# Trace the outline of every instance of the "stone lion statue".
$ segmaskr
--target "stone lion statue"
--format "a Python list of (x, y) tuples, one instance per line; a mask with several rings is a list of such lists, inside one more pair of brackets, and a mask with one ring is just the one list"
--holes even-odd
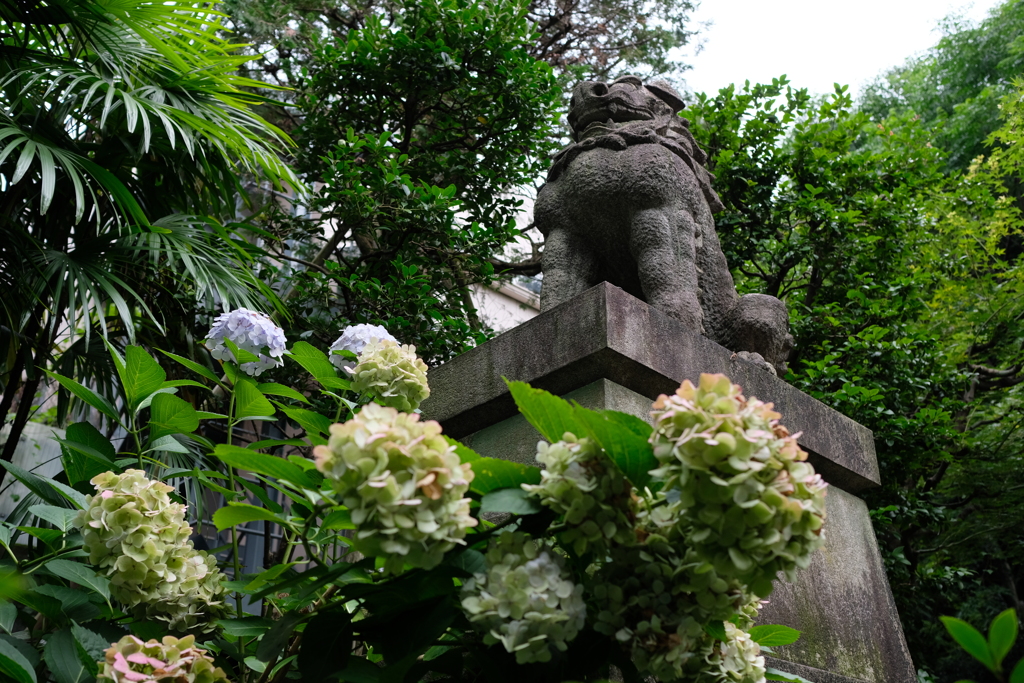
[(677, 114), (685, 106), (679, 94), (665, 82), (644, 83), (638, 78), (628, 75), (610, 83), (584, 81), (574, 88), (568, 119), (574, 142), (556, 154), (547, 179), (536, 199), (534, 221), (545, 238), (541, 308), (545, 311), (603, 281), (609, 281), (742, 356), (781, 373), (793, 343), (786, 306), (774, 297), (757, 294), (738, 296), (714, 227), (713, 213), (723, 209), (704, 164), (707, 159), (688, 129), (689, 122)]

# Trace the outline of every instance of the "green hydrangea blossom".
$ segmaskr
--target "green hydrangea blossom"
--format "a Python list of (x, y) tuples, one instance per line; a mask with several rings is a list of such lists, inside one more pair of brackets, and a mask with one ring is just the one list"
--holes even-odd
[(332, 425), (328, 445), (315, 448), (316, 468), (328, 478), (350, 512), (355, 527), (355, 548), (366, 555), (385, 558), (385, 571), (397, 574), (406, 564), (430, 569), (440, 563), (445, 553), (462, 542), (467, 530), (478, 523), (470, 514), (470, 500), (464, 497), (474, 476), (469, 464), (462, 464), (454, 449), (441, 435), (441, 426), (435, 421), (420, 422), (420, 416), (369, 403), (350, 422)]
[(426, 376), (427, 366), (415, 353), (415, 347), (410, 345), (400, 345), (389, 339), (373, 339), (364, 347), (352, 372), (352, 389), (375, 397), (384, 405), (406, 412), (414, 411), (430, 394)]
[(145, 642), (134, 636), (128, 634), (105, 651), (105, 660), (99, 663), (99, 672), (96, 679), (97, 683), (230, 683), (225, 672), (214, 664), (205, 651), (194, 646), (195, 637), (190, 635), (180, 639), (168, 636), (161, 641), (153, 640)]
[(214, 559), (204, 552), (195, 550), (190, 540), (191, 528), (184, 520), (185, 506), (171, 501), (167, 494), (174, 489), (164, 483), (148, 479), (142, 470), (129, 470), (119, 475), (109, 472), (98, 475), (91, 480), (98, 494), (87, 498), (87, 507), (78, 513), (75, 522), (81, 531), (90, 562), (105, 572), (111, 581), (111, 594), (134, 614), (166, 621), (172, 629), (181, 631), (204, 626), (224, 612), (221, 576)]
[(699, 571), (715, 570), (720, 576), (739, 579), (759, 596), (766, 596), (777, 573), (782, 570), (792, 580), (795, 569), (809, 566), (811, 553), (823, 543), (826, 484), (806, 460), (806, 453), (799, 448), (795, 437), (777, 422), (780, 416), (769, 404), (743, 397), (740, 388), (723, 375), (704, 374), (698, 387), (686, 380), (674, 396), (661, 396), (654, 405), (655, 428), (651, 440), (660, 467), (650, 473), (665, 484), (662, 494), (666, 505), (650, 517), (670, 537), (696, 550), (704, 564)]
[(536, 459), (544, 468), (541, 473), (541, 483), (537, 485), (522, 485), (523, 489), (538, 497), (542, 503), (563, 517), (567, 530), (559, 534), (560, 541), (573, 548), (576, 553), (582, 555), (590, 549), (603, 554), (611, 543), (627, 544), (635, 541), (634, 525), (636, 506), (630, 482), (600, 448), (589, 439), (579, 439), (568, 431), (561, 441), (551, 444), (539, 442)]
[(470, 621), (485, 633), (484, 639), (487, 644), (501, 643), (509, 653), (515, 653), (517, 663), (546, 662), (552, 658), (552, 647), (565, 652), (567, 643), (573, 640), (585, 623), (586, 609), (583, 598), (583, 587), (573, 582), (564, 566), (563, 559), (551, 548), (530, 538), (526, 533), (503, 533), (491, 542), (486, 553), (487, 571), (476, 575), (463, 585), (461, 604)]

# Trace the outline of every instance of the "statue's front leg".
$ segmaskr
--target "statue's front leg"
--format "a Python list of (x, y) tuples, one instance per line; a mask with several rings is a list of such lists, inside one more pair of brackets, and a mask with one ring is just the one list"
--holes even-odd
[(639, 278), (647, 303), (681, 321), (694, 331), (703, 334), (703, 313), (699, 302), (696, 263), (695, 227), (691, 217), (684, 212), (665, 208), (640, 209), (633, 214), (630, 227), (630, 249), (637, 265)]
[(563, 228), (551, 229), (546, 237), (542, 259), (543, 267), (543, 285), (541, 291), (541, 310), (546, 311), (586, 290), (596, 284), (597, 262), (592, 250), (585, 239)]

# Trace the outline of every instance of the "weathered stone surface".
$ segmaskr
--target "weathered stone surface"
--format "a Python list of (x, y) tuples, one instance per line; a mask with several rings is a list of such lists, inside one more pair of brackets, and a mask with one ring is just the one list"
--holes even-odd
[(810, 453), (815, 468), (831, 483), (853, 493), (880, 483), (872, 435), (868, 430), (747, 361), (732, 358), (730, 351), (688, 329), (685, 325), (608, 283), (604, 283), (427, 373), (433, 395), (421, 407), (430, 418), (440, 420), (448, 434), (459, 439), (518, 413), (502, 378), (525, 381), (561, 396), (604, 378), (653, 401), (660, 393), (672, 393), (685, 378), (696, 382), (702, 372), (722, 372), (744, 388), (745, 393), (774, 403), (792, 431), (803, 431), (799, 444)]
[(786, 308), (777, 298), (757, 294), (738, 296), (715, 230), (712, 213), (723, 208), (704, 166), (707, 157), (690, 134), (688, 121), (676, 115), (684, 106), (681, 97), (666, 82), (647, 83), (629, 75), (610, 83), (584, 81), (575, 87), (568, 116), (573, 142), (555, 156), (546, 184), (538, 191), (533, 222), (545, 236), (541, 308), (545, 311), (603, 281), (610, 281), (685, 324), (694, 333), (704, 334), (734, 351), (754, 352), (781, 372), (792, 345)]
[(819, 683), (910, 683), (917, 680), (886, 579), (866, 506), (854, 493), (879, 484), (872, 432), (705, 338), (687, 329), (685, 325), (611, 285), (603, 284), (428, 373), (433, 395), (422, 406), (426, 417), (439, 420), (447, 432), (483, 454), (532, 464), (539, 435), (518, 413), (501, 378), (526, 381), (594, 409), (614, 409), (649, 419), (650, 403), (660, 393), (672, 393), (684, 379), (697, 380), (701, 372), (722, 372), (744, 388), (746, 395), (774, 402), (788, 428), (804, 432), (799, 441), (831, 487), (827, 499), (826, 545), (793, 585), (780, 581), (762, 613), (761, 623), (783, 623), (804, 632), (798, 644), (777, 649), (773, 665)]

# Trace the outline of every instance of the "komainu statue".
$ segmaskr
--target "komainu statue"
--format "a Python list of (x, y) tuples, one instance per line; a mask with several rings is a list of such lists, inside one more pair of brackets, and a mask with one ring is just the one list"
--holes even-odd
[(636, 77), (626, 76), (611, 83), (584, 81), (574, 88), (568, 119), (574, 142), (556, 154), (546, 182), (540, 189), (535, 206), (535, 224), (545, 236), (541, 309), (546, 310), (603, 281), (607, 280), (747, 359), (768, 365), (766, 369), (783, 372), (792, 343), (786, 306), (774, 297), (752, 293), (739, 298), (715, 230), (712, 213), (723, 209), (704, 164), (706, 157), (688, 129), (689, 122), (677, 114), (685, 106), (679, 94), (665, 82), (644, 83)]

